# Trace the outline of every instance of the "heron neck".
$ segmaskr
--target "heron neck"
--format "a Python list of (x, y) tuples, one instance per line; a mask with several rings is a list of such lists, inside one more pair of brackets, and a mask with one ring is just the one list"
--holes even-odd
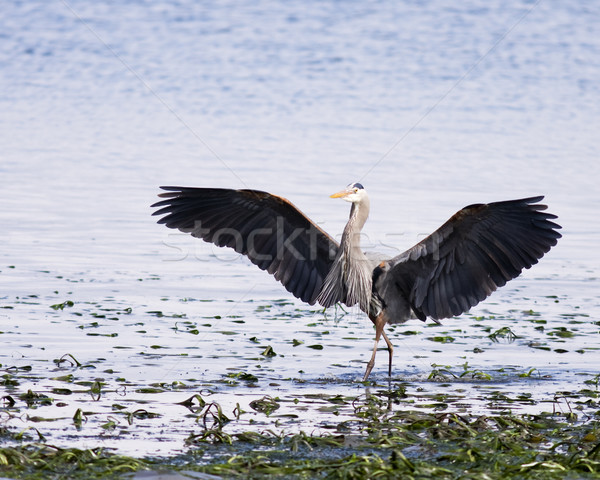
[(356, 231), (360, 232), (364, 226), (368, 217), (370, 208), (370, 203), (368, 198), (364, 198), (360, 203), (353, 203), (351, 208), (347, 228), (350, 227), (356, 232)]

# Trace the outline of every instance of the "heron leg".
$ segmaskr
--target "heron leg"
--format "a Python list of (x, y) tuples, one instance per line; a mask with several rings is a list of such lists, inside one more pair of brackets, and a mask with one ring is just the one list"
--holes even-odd
[(388, 373), (391, 378), (392, 375), (392, 365), (393, 353), (394, 349), (393, 345), (389, 339), (386, 334), (382, 328), (382, 334), (388, 348), (389, 356), (389, 364)]
[(391, 354), (393, 350), (391, 343), (383, 331), (383, 329), (386, 323), (386, 320), (382, 312), (377, 317), (373, 318), (370, 317), (375, 326), (375, 343), (370, 361), (368, 362), (363, 381), (366, 381), (374, 366), (375, 360), (378, 344), (382, 334), (390, 351), (390, 375), (391, 373)]

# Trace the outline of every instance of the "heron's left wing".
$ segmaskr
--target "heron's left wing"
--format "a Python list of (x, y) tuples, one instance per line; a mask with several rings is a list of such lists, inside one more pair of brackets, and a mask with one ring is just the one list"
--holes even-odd
[(284, 198), (257, 190), (238, 190), (214, 188), (160, 187), (167, 192), (158, 195), (165, 199), (156, 203), (151, 207), (162, 207), (152, 215), (164, 215), (158, 222), (220, 246), (232, 247), (236, 252), (246, 255), (252, 263), (274, 275), (293, 295), (310, 304), (314, 304), (337, 251), (338, 243)]
[[(477, 304), (508, 281), (518, 276), (524, 268), (529, 268), (556, 244), (561, 235), (556, 231), (562, 227), (551, 221), (557, 216), (542, 211), (548, 207), (538, 203), (544, 196), (508, 201), (470, 205), (459, 211), (435, 232), (405, 252), (387, 262), (381, 272), (375, 286), (385, 303), (387, 295), (390, 305), (399, 304), (389, 295), (401, 295), (418, 317), (423, 320), (427, 317), (441, 319), (461, 314)], [(394, 312), (390, 312), (390, 322), (407, 320), (405, 318), (393, 318)]]

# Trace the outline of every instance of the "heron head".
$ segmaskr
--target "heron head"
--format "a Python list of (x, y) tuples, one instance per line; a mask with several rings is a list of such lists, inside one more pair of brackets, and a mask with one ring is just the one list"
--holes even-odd
[(356, 182), (351, 184), (350, 184), (343, 190), (331, 195), (330, 198), (341, 198), (348, 202), (357, 203), (361, 202), (365, 198), (367, 194), (365, 188), (360, 183)]

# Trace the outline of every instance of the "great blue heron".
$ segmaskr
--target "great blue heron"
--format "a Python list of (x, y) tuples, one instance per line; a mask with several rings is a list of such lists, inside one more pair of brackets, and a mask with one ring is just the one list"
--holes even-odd
[(393, 346), (383, 329), (387, 323), (403, 323), (413, 315), (423, 321), (428, 317), (436, 321), (463, 313), (538, 261), (560, 238), (560, 226), (550, 220), (558, 217), (542, 211), (548, 207), (539, 203), (543, 196), (467, 206), (456, 213), (435, 232), (400, 255), (383, 261), (370, 259), (360, 248), (360, 232), (368, 217), (370, 201), (366, 191), (360, 183), (354, 183), (330, 197), (341, 198), (352, 203), (349, 218), (339, 243), (303, 214), (287, 199), (261, 191), (211, 188), (163, 187), (162, 200), (151, 206), (160, 208), (153, 215), (165, 215), (157, 222), (221, 246), (230, 247), (247, 256), (252, 263), (274, 275), (294, 296), (312, 305), (317, 302), (325, 308), (340, 302), (350, 307), (357, 304), (375, 325), (375, 345), (363, 379), (367, 379), (373, 367), (379, 340), (382, 335), (389, 350), (389, 375), (391, 375)]

